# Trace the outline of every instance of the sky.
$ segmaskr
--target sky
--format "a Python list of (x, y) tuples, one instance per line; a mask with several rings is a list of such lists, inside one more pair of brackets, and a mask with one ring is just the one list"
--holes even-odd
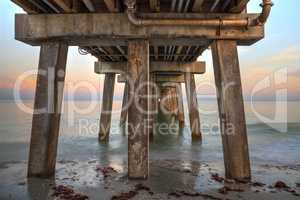
[[(245, 99), (253, 98), (259, 100), (275, 100), (276, 92), (280, 90), (288, 90), (288, 100), (300, 101), (300, 27), (299, 23), (300, 15), (299, 9), (300, 5), (300, 0), (273, 0), (274, 4), (271, 15), (265, 27), (265, 38), (253, 45), (238, 48), (241, 72), (241, 77)], [(39, 56), (39, 47), (33, 47), (15, 40), (14, 39), (14, 15), (24, 11), (8, 0), (0, 0), (0, 41), (1, 47), (0, 60), (0, 99), (12, 99), (15, 85), (25, 72), (37, 69)], [(104, 76), (98, 75), (94, 73), (94, 63), (96, 59), (89, 55), (83, 56), (78, 53), (77, 47), (70, 47), (68, 55), (65, 94), (74, 96), (78, 99), (94, 98), (102, 96), (103, 84)], [(215, 93), (213, 69), (210, 49), (203, 53), (199, 60), (206, 62), (207, 72), (203, 75), (196, 75), (197, 95), (204, 97), (214, 97)], [(29, 98), (33, 96), (35, 89), (35, 76), (30, 76), (22, 82), (21, 87), (22, 97)], [(257, 13), (261, 10), (260, 6), (261, 0), (250, 0), (248, 7), (248, 12)], [(115, 88), (115, 97), (118, 98), (122, 97), (123, 91), (123, 84), (117, 84)], [(287, 80), (282, 80), (287, 74)]]

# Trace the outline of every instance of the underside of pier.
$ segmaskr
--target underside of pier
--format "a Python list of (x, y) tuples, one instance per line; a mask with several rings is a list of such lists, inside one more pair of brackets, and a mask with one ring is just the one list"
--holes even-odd
[[(46, 70), (48, 75), (53, 67), (55, 72), (46, 78), (42, 74), (38, 75), (35, 106), (36, 111), (46, 105), (54, 105), (45, 113), (35, 113), (32, 127), (32, 131), (29, 166), (28, 172), (29, 176), (37, 176), (48, 177), (54, 175), (60, 116), (60, 106), (63, 92), (62, 87), (58, 87), (58, 81), (65, 81), (57, 72), (65, 70), (67, 50), (69, 46), (79, 46), (80, 53), (93, 55), (100, 61), (95, 64), (95, 72), (99, 74), (105, 74), (104, 97), (100, 122), (99, 141), (106, 141), (109, 137), (109, 133), (114, 85), (116, 74), (121, 74), (117, 81), (126, 83), (126, 88), (123, 104), (133, 98), (133, 103), (122, 113), (121, 120), (123, 124), (128, 117), (128, 172), (130, 178), (139, 178), (144, 179), (148, 177), (149, 154), (149, 140), (153, 131), (148, 125), (153, 123), (152, 111), (156, 110), (158, 98), (149, 98), (158, 92), (149, 87), (149, 83), (157, 83), (160, 96), (171, 96), (166, 103), (162, 103), (167, 110), (173, 107), (181, 107), (174, 114), (184, 125), (182, 97), (181, 83), (185, 83), (192, 139), (202, 139), (194, 74), (205, 74), (205, 63), (197, 62), (197, 58), (210, 46), (212, 50), (215, 77), (218, 99), (226, 177), (241, 180), (250, 180), (250, 167), (242, 91), (237, 50), (237, 45), (251, 45), (264, 37), (264, 25), (270, 12), (272, 3), (268, 0), (263, 0), (262, 14), (248, 14), (246, 10), (248, 0), (131, 0), (124, 1), (117, 0), (11, 0), (23, 8), (28, 14), (16, 14), (15, 39), (34, 46), (41, 46), (39, 71)], [(49, 83), (53, 83), (53, 88), (49, 88)], [(165, 85), (161, 83), (173, 83), (173, 85)]]

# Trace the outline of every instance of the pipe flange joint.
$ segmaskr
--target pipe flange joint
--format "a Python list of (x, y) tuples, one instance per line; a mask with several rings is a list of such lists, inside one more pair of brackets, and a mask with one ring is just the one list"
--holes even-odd
[(266, 6), (270, 5), (268, 6), (274, 6), (274, 3), (270, 0), (266, 1), (265, 1), (259, 5), (262, 7)]
[(245, 28), (248, 29), (249, 29), (250, 25), (251, 27), (251, 22), (252, 22), (250, 18), (248, 17), (245, 19), (247, 20), (247, 24)]

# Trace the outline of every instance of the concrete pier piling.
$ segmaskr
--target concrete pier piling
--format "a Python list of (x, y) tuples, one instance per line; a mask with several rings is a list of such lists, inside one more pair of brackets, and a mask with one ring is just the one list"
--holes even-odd
[(219, 112), (221, 132), (222, 137), (225, 168), (226, 177), (231, 179), (244, 180), (250, 180), (251, 175), (250, 168), (247, 134), (245, 118), (243, 98), (239, 65), (237, 46), (236, 41), (224, 40), (218, 40), (213, 43), (212, 48), (213, 61), (218, 103), (219, 107)]
[(125, 126), (126, 124), (128, 112), (128, 99), (129, 93), (128, 95), (129, 91), (128, 91), (129, 89), (128, 84), (126, 81), (125, 84), (123, 97), (122, 104), (122, 108), (120, 118), (120, 126)]
[(129, 41), (128, 48), (128, 74), (132, 83), (129, 86), (129, 98), (133, 98), (134, 102), (129, 106), (128, 113), (128, 174), (129, 178), (140, 179), (144, 179), (148, 178), (149, 172), (149, 131), (148, 127), (149, 123), (149, 103), (148, 99), (149, 89), (149, 42), (146, 40), (133, 40)]
[(178, 105), (178, 112), (177, 117), (178, 115), (179, 126), (180, 128), (184, 128), (185, 126), (185, 121), (184, 108), (183, 99), (182, 88), (181, 83), (178, 83), (176, 86), (176, 93)]
[(198, 108), (198, 102), (197, 98), (195, 81), (194, 74), (190, 73), (185, 73), (185, 85), (186, 89), (187, 101), (189, 113), (190, 127), (191, 129), (192, 139), (197, 140), (202, 140), (201, 127), (200, 120), (200, 116)]
[(105, 141), (109, 140), (109, 137), (111, 125), (111, 117), (113, 102), (114, 91), (115, 79), (115, 74), (113, 73), (106, 73), (105, 76), (104, 86), (102, 102), (102, 107), (100, 119), (99, 134), (99, 141)]
[(55, 42), (46, 42), (41, 45), (39, 64), (34, 107), (34, 113), (32, 123), (30, 149), (28, 167), (28, 177), (49, 177), (53, 176), (55, 171), (57, 148), (60, 123), (61, 109), (63, 94), (65, 75), (68, 48), (67, 44)]

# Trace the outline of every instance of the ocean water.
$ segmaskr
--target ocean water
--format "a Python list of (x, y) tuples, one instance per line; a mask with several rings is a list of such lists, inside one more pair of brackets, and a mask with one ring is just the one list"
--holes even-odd
[[(119, 121), (121, 101), (114, 101), (112, 119), (112, 124), (110, 140), (109, 144), (99, 144), (97, 138), (101, 102), (65, 101), (63, 107), (64, 111), (62, 115), (58, 152), (58, 160), (83, 160), (99, 159), (117, 163), (123, 163), (127, 161), (127, 138), (123, 134), (123, 130), (119, 125)], [(300, 102), (288, 102), (287, 107), (282, 109), (276, 109), (276, 103), (272, 102), (255, 102), (252, 106), (250, 102), (245, 102), (245, 106), (248, 136), (251, 162), (255, 164), (264, 163), (270, 163), (286, 165), (300, 164), (300, 114), (299, 112)], [(201, 118), (203, 137), (203, 142), (198, 144), (191, 143), (190, 133), (188, 125), (187, 110), (185, 110), (186, 123), (186, 127), (177, 134), (167, 135), (156, 135), (154, 140), (150, 147), (150, 158), (165, 158), (176, 157), (185, 160), (199, 160), (209, 162), (223, 162), (222, 146), (218, 128), (218, 122), (217, 103), (213, 100), (199, 100), (199, 106)], [(24, 107), (14, 102), (0, 101), (0, 162), (27, 161), (28, 155), (31, 125), (32, 115), (24, 111)], [(26, 102), (27, 109), (32, 107), (32, 102)], [(281, 118), (286, 115), (286, 120)]]

